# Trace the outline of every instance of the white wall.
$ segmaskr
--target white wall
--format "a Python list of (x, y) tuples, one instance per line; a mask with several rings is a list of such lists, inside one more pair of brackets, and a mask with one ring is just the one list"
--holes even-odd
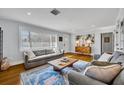
[(91, 31), (87, 31), (87, 32), (85, 31), (80, 33), (72, 34), (64, 33), (49, 29), (39, 27), (28, 24), (23, 23), (9, 20), (4, 19), (0, 19), (0, 27), (2, 27), (4, 33), (3, 34), (3, 51), (4, 57), (8, 57), (12, 65), (13, 65), (21, 63), (25, 62), (23, 60), (23, 53), (20, 51), (19, 46), (19, 26), (22, 25), (29, 28), (33, 31), (39, 31), (43, 33), (56, 34), (59, 36), (61, 36), (65, 37), (64, 40), (66, 45), (64, 48), (64, 43), (58, 42), (58, 47), (61, 48), (65, 49), (66, 51), (70, 51), (75, 52), (75, 39), (76, 35), (81, 35), (85, 34), (94, 33), (95, 35), (95, 42), (93, 50), (95, 54), (100, 54), (101, 52), (101, 38), (100, 34), (103, 33), (109, 32), (113, 32), (114, 27), (107, 27), (95, 29)]
[(94, 33), (95, 35), (95, 43), (92, 48), (93, 53), (96, 54), (101, 54), (101, 33), (104, 33), (113, 32), (115, 27), (114, 26), (111, 26), (107, 27), (99, 28), (87, 31), (74, 34), (71, 35), (71, 43), (72, 47), (71, 48), (71, 52), (75, 52), (75, 39), (76, 35), (81, 35), (90, 34)]
[[(70, 34), (66, 33), (59, 32), (54, 30), (49, 29), (36, 26), (24, 23), (13, 21), (4, 19), (0, 19), (0, 27), (2, 27), (3, 33), (3, 53), (4, 57), (8, 57), (9, 61), (10, 59), (10, 64), (13, 65), (17, 64), (22, 63), (24, 62), (23, 57), (23, 53), (20, 51), (19, 46), (19, 27), (20, 25), (26, 27), (30, 28), (33, 31), (37, 31), (38, 33), (38, 31), (43, 33), (56, 34), (59, 36), (67, 37), (70, 41)], [(70, 45), (70, 42), (66, 42), (68, 44), (67, 51), (69, 51), (70, 47), (69, 49)], [(62, 46), (60, 47), (64, 48), (63, 43), (61, 45), (60, 42), (58, 42), (59, 47)]]

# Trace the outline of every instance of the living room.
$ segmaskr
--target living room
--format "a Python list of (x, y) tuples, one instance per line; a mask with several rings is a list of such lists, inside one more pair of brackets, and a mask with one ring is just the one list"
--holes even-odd
[[(114, 8), (12, 8), (0, 8), (0, 34), (1, 38), (0, 47), (1, 68), (0, 77), (0, 85), (100, 85), (98, 84), (105, 85), (111, 85), (113, 84), (118, 85), (123, 85), (123, 79), (121, 82), (118, 80), (114, 80), (119, 73), (123, 72), (124, 43), (124, 36), (123, 27), (124, 18), (123, 20), (124, 9)], [(105, 72), (100, 72), (100, 68), (104, 69), (108, 66), (107, 75), (103, 76), (99, 77), (92, 77), (92, 75), (87, 74), (87, 79), (86, 77), (82, 78), (78, 72), (84, 73), (88, 72), (88, 68), (93, 65), (100, 67), (99, 69), (97, 67), (98, 73), (94, 67), (91, 72), (96, 74), (101, 73)], [(52, 74), (55, 74), (58, 81), (52, 79)], [(111, 66), (115, 67), (116, 71), (111, 70)], [(43, 81), (45, 75), (42, 73), (49, 73)], [(34, 77), (38, 78), (39, 81), (35, 80)], [(112, 76), (107, 76), (113, 72)], [(121, 77), (122, 79), (124, 77), (122, 74)], [(118, 61), (114, 62), (116, 58)], [(57, 76), (62, 77), (58, 79)], [(107, 79), (100, 77), (107, 77)], [(71, 71), (75, 69), (77, 71)], [(65, 73), (62, 75), (59, 73)], [(30, 81), (29, 79), (33, 79)], [(98, 60), (99, 62), (95, 61)], [(63, 79), (66, 78), (66, 80)]]

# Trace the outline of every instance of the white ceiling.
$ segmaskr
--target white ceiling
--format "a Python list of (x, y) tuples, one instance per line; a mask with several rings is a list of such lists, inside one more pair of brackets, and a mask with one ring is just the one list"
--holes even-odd
[[(119, 9), (115, 8), (57, 8), (57, 9), (62, 12), (60, 14), (56, 16), (51, 14), (50, 11), (53, 9), (49, 8), (16, 8), (10, 9), (12, 8), (0, 8), (0, 18), (5, 18), (9, 19), (23, 22), (39, 26), (48, 28), (71, 33), (75, 33), (73, 32), (89, 29), (102, 27), (114, 25), (119, 11)], [(26, 14), (28, 13), (26, 12), (30, 12), (31, 14), (30, 16)]]

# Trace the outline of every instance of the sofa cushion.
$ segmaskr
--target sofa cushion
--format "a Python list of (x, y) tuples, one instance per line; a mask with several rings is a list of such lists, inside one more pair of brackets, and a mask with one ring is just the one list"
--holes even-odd
[(52, 50), (54, 49), (46, 49), (45, 52), (45, 54), (49, 54), (56, 53)]
[(36, 50), (38, 51), (33, 51), (33, 53), (37, 56), (45, 55), (45, 50)]
[(118, 74), (121, 70), (121, 65), (117, 64), (112, 64), (114, 65), (106, 66), (93, 66), (87, 67), (85, 71), (84, 70), (84, 75), (88, 76), (94, 79), (101, 81), (105, 83), (110, 84), (112, 81)]
[(110, 54), (105, 53), (103, 54), (102, 54), (100, 58), (99, 57), (98, 61), (104, 61), (102, 62), (106, 61), (110, 61), (108, 60), (113, 56)]
[(123, 69), (115, 79), (113, 82), (113, 85), (124, 85), (124, 71)]
[(99, 81), (91, 78), (87, 76), (83, 75), (83, 74), (73, 70), (71, 70), (69, 74), (68, 72), (68, 75), (69, 83), (73, 85), (105, 85), (105, 83)]

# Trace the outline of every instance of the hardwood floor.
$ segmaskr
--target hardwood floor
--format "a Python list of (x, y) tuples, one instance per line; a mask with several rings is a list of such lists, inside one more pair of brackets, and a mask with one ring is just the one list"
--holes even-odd
[(19, 65), (13, 66), (9, 68), (9, 69), (5, 71), (1, 71), (0, 74), (0, 85), (15, 85), (19, 84), (20, 78), (20, 73), (24, 71), (25, 71), (24, 66), (25, 65), (21, 64)]
[(73, 58), (85, 61), (90, 62), (94, 59), (93, 58), (92, 56), (87, 54), (83, 54), (71, 53), (66, 53), (65, 56), (72, 58)]
[[(0, 85), (18, 85), (20, 81), (20, 73), (25, 71), (24, 66), (25, 65), (21, 64), (19, 65), (13, 66), (9, 68), (9, 69), (5, 71), (1, 71), (0, 74)], [(92, 58), (92, 56), (88, 55), (81, 54), (67, 53), (66, 52), (65, 56), (72, 58), (78, 59), (86, 61), (91, 62)]]

